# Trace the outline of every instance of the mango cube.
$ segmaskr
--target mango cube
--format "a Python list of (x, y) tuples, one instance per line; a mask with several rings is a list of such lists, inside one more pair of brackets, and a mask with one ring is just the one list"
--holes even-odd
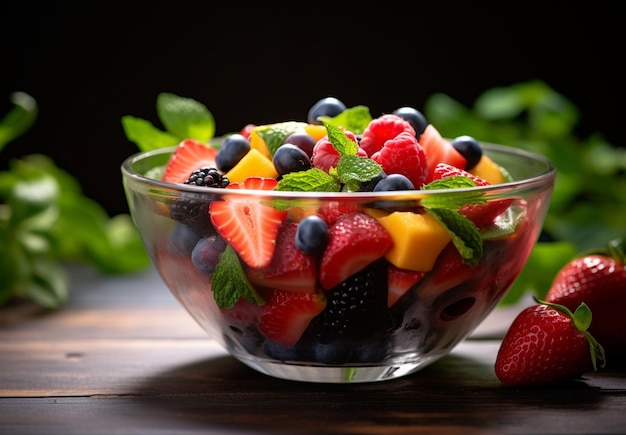
[(251, 176), (256, 176), (270, 178), (277, 178), (279, 175), (274, 166), (272, 160), (264, 155), (256, 149), (250, 149), (246, 155), (229, 171), (225, 174), (231, 182), (242, 182), (247, 178)]
[(388, 261), (400, 268), (428, 273), (432, 269), (439, 254), (451, 240), (449, 232), (429, 213), (420, 214), (411, 212), (401, 212), (397, 211), (389, 213), (379, 209), (367, 209), (366, 213), (373, 217), (387, 229), (393, 239), (394, 245), (385, 256)]
[(478, 163), (475, 167), (468, 171), (474, 175), (492, 184), (498, 184), (503, 183), (507, 181), (499, 165), (487, 156), (483, 155)]

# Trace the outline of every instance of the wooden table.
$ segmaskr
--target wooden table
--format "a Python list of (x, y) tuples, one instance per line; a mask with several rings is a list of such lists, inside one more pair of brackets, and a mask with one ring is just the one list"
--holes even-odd
[(446, 433), (527, 434), (626, 433), (626, 366), (623, 362), (562, 386), (530, 389), (510, 389), (500, 386), (492, 368), (499, 345), (499, 340), (468, 339), (437, 363), (403, 379), (367, 384), (337, 385), (311, 384), (285, 381), (258, 374), (224, 353), (186, 314), (152, 271), (124, 277), (100, 277), (89, 269), (72, 268), (71, 297), (68, 306), (56, 312), (41, 313), (27, 305), (0, 308), (0, 434), (182, 434), (187, 433), (252, 434), (363, 434)]

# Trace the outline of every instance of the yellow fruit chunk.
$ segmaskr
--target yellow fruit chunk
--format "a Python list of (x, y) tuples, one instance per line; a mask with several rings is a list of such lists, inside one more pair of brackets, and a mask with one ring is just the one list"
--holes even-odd
[(393, 240), (394, 244), (392, 248), (385, 256), (387, 260), (397, 267), (416, 271), (425, 272), (431, 271), (439, 254), (451, 240), (450, 233), (429, 213), (419, 214), (411, 212), (388, 212), (376, 209), (367, 209), (366, 213), (373, 217), (387, 229)]
[(250, 143), (251, 151), (252, 149), (256, 150), (266, 157), (266, 158), (271, 159), (270, 152), (264, 140), (259, 136), (259, 132), (256, 128), (251, 131), (249, 139)]
[(507, 181), (499, 165), (487, 156), (483, 154), (483, 155), (478, 163), (475, 167), (468, 171), (472, 174), (492, 184), (499, 184)]
[(231, 182), (243, 182), (247, 177), (256, 176), (267, 178), (277, 178), (279, 175), (274, 166), (272, 160), (264, 155), (256, 149), (251, 149), (232, 169), (225, 174)]
[(307, 124), (305, 128), (306, 133), (308, 134), (315, 139), (316, 142), (320, 140), (322, 138), (327, 135), (327, 131), (325, 126), (323, 125), (311, 124)]

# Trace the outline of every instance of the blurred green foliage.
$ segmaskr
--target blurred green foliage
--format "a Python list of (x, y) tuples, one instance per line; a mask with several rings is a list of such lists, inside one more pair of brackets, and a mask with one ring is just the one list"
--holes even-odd
[(466, 107), (445, 94), (434, 94), (425, 103), (424, 112), (428, 119), (446, 137), (469, 135), (480, 140), (525, 149), (548, 157), (557, 167), (556, 184), (544, 228), (544, 235), (537, 244), (526, 267), (502, 303), (507, 304), (515, 302), (526, 292), (533, 292), (540, 297), (546, 293), (557, 271), (571, 258), (591, 249), (605, 247), (609, 241), (626, 236), (626, 148), (617, 147), (607, 142), (599, 132), (584, 138), (578, 137), (575, 130), (580, 118), (579, 110), (566, 98), (541, 81), (530, 81), (487, 90), (477, 98), (472, 107)]
[[(90, 264), (103, 273), (117, 274), (136, 271), (148, 265), (149, 259), (129, 215), (123, 214), (111, 218), (99, 204), (83, 195), (78, 180), (55, 165), (49, 157), (42, 154), (35, 154), (11, 161), (9, 169), (0, 172), (0, 279), (0, 305), (17, 300), (30, 300), (45, 308), (56, 309), (65, 304), (68, 294), (68, 280), (63, 263), (74, 262)], [(28, 130), (37, 119), (37, 103), (31, 96), (23, 93), (15, 93), (10, 96), (14, 107), (0, 122), (0, 152), (10, 142)]]

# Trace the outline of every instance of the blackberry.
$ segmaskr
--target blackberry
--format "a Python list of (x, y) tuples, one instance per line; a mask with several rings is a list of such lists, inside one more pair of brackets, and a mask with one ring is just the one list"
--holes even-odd
[[(201, 236), (207, 237), (216, 233), (210, 221), (208, 210), (210, 202), (214, 199), (212, 195), (206, 194), (185, 193), (173, 201), (170, 207), (170, 217), (175, 220), (190, 226), (198, 232)], [(228, 178), (222, 174), (214, 167), (203, 167), (193, 171), (184, 184), (203, 187), (208, 187), (225, 188), (230, 182)]]
[(334, 288), (327, 292), (327, 307), (312, 322), (312, 332), (315, 336), (315, 340), (326, 345), (340, 337), (346, 340), (356, 340), (368, 337), (377, 332), (385, 331), (390, 325), (390, 319), (387, 308), (387, 263), (383, 260), (379, 260), (353, 275)]
[(185, 184), (206, 187), (226, 188), (230, 182), (228, 178), (214, 167), (203, 167), (193, 171), (184, 183)]

